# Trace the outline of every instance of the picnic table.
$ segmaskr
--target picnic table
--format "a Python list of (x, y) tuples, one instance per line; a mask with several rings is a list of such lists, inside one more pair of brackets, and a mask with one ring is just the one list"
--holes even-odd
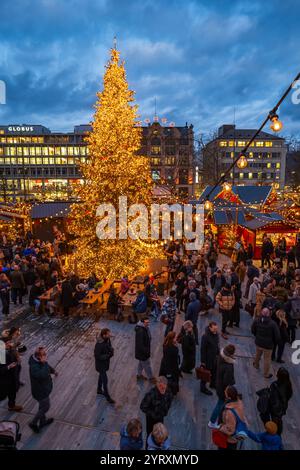
[(97, 289), (93, 289), (89, 291), (86, 297), (80, 301), (80, 304), (85, 305), (87, 305), (91, 307), (93, 306), (95, 307), (95, 311), (96, 313), (97, 309), (98, 306), (103, 304), (104, 302), (104, 294), (107, 293), (114, 283), (114, 281), (106, 281), (101, 288)]
[(40, 296), (39, 295), (39, 299), (41, 302), (41, 307), (40, 305), (41, 313), (44, 313), (47, 302), (48, 301), (52, 300), (56, 293), (57, 294), (59, 290), (59, 287), (57, 283), (56, 285), (46, 291)]

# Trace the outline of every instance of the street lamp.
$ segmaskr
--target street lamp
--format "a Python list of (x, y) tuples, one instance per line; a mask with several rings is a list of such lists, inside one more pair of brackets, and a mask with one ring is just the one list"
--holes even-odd
[(211, 209), (212, 207), (212, 202), (207, 199), (204, 204), (205, 211), (206, 209), (207, 211)]
[(226, 192), (229, 192), (230, 191), (232, 186), (231, 185), (231, 184), (226, 181), (225, 180), (223, 187)]

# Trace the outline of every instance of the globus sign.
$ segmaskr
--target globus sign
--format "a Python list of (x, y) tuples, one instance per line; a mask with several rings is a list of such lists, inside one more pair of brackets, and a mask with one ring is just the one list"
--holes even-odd
[(33, 132), (34, 130), (33, 126), (9, 126), (8, 129), (9, 132)]

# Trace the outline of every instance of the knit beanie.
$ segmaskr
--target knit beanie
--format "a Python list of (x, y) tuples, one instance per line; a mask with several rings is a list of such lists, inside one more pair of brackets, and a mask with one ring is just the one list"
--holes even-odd
[(268, 433), (272, 435), (278, 434), (277, 433), (278, 427), (276, 423), (272, 421), (269, 421), (265, 423), (265, 428)]

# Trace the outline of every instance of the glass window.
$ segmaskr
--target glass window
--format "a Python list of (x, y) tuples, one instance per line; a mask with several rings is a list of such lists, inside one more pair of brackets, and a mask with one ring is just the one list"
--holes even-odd
[(75, 161), (74, 158), (70, 158), (69, 156), (68, 163), (70, 165), (74, 165)]
[(29, 151), (28, 147), (23, 147), (23, 155), (29, 155)]
[(67, 155), (67, 147), (61, 147), (61, 155)]
[(280, 169), (281, 168), (281, 164), (279, 163), (280, 162), (276, 163), (276, 169)]
[(60, 158), (56, 157), (58, 158), (55, 158), (55, 164), (59, 165), (63, 163), (64, 163), (64, 159)]
[(37, 143), (44, 143), (44, 137), (38, 137), (37, 141), (39, 142)]
[(10, 160), (12, 165), (15, 165), (17, 160), (15, 159), (17, 158), (11, 158)]
[(266, 147), (272, 147), (273, 146), (273, 142), (271, 141), (266, 141), (265, 144)]
[(264, 146), (264, 142), (262, 141), (256, 141), (256, 147), (263, 147)]
[(248, 174), (248, 178), (251, 179), (253, 179), (253, 173), (249, 172)]
[(156, 157), (157, 158), (152, 158), (151, 160), (151, 164), (154, 165), (160, 165), (161, 163), (161, 159)]
[(80, 155), (80, 151), (79, 147), (74, 147), (74, 155), (76, 156)]
[(268, 167), (266, 168), (271, 168), (271, 163), (268, 162), (266, 166)]
[(23, 164), (23, 159), (22, 158), (18, 158), (17, 161), (18, 164)]
[(22, 147), (17, 147), (17, 155), (22, 155)]
[(30, 155), (34, 156), (35, 154), (35, 148), (34, 147), (30, 147), (29, 149), (30, 153)]
[(74, 147), (70, 146), (68, 148), (68, 155), (71, 155), (71, 157), (74, 153), (73, 148)]
[(227, 145), (227, 141), (220, 141), (219, 146), (222, 147), (226, 147)]
[(239, 178), (242, 179), (244, 178), (244, 173), (239, 173)]
[(45, 157), (43, 159), (43, 163), (44, 165), (48, 165), (49, 163), (49, 158)]
[(61, 155), (61, 147), (57, 146), (55, 148), (55, 155)]
[(161, 153), (161, 147), (159, 146), (152, 146), (151, 149), (151, 154), (154, 155), (160, 155)]
[(55, 161), (56, 160), (52, 157), (50, 157), (49, 160), (49, 164), (53, 165)]
[(42, 154), (44, 155), (48, 155), (48, 147), (42, 147)]
[(155, 180), (159, 180), (160, 178), (160, 170), (152, 170), (152, 179)]
[(175, 165), (175, 157), (165, 157), (165, 165)]
[(48, 155), (54, 155), (55, 153), (54, 149), (55, 150), (56, 149), (52, 146), (51, 146), (49, 147), (48, 148)]
[(82, 155), (86, 155), (86, 148), (84, 147), (80, 147), (80, 154)]
[(235, 141), (229, 141), (228, 144), (230, 147), (234, 147), (235, 145)]
[(43, 164), (43, 162), (42, 158), (36, 158), (36, 164), (41, 165)]
[(28, 157), (25, 157), (24, 160), (24, 164), (29, 164), (30, 162)]
[(35, 147), (36, 153), (36, 155), (41, 155), (42, 151), (41, 147)]
[(238, 147), (243, 147), (247, 144), (246, 143), (245, 141), (238, 141)]

